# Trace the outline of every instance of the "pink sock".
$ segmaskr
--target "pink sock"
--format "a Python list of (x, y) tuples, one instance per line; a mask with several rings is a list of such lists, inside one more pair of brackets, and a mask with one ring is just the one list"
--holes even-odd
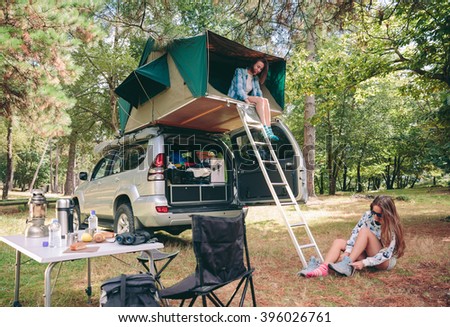
[(308, 273), (306, 275), (307, 278), (316, 277), (324, 277), (328, 275), (328, 265), (323, 263), (319, 266), (319, 267)]

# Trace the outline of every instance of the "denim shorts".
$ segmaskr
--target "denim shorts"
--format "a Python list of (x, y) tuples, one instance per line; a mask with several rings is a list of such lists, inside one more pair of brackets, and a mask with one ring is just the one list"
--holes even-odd
[(395, 257), (393, 257), (389, 260), (389, 264), (387, 269), (385, 270), (390, 270), (394, 268), (396, 264), (397, 260)]

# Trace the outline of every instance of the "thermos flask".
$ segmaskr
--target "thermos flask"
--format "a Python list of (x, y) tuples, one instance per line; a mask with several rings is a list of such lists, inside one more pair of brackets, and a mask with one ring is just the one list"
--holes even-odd
[(74, 205), (72, 199), (63, 198), (57, 200), (56, 204), (57, 218), (61, 226), (62, 237), (65, 238), (67, 234), (73, 232), (73, 217)]

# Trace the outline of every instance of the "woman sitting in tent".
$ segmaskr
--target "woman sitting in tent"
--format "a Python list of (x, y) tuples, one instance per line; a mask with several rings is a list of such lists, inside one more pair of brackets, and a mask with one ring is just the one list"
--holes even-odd
[(262, 97), (261, 85), (265, 83), (268, 71), (268, 61), (264, 58), (259, 58), (254, 61), (250, 67), (246, 68), (236, 68), (230, 88), (228, 92), (228, 96), (240, 101), (244, 101), (248, 104), (254, 104), (259, 117), (270, 140), (274, 141), (278, 141), (279, 139), (273, 132), (271, 128), (271, 116), (269, 102), (266, 98)]

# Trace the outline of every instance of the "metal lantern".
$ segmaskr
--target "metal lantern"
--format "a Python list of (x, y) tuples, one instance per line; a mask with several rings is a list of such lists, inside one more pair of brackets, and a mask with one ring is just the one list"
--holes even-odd
[(25, 232), (25, 237), (43, 237), (48, 236), (48, 228), (45, 224), (46, 215), (47, 209), (47, 202), (42, 190), (33, 190), (32, 195), (28, 202), (29, 208), (29, 217), (27, 220), (28, 225)]

